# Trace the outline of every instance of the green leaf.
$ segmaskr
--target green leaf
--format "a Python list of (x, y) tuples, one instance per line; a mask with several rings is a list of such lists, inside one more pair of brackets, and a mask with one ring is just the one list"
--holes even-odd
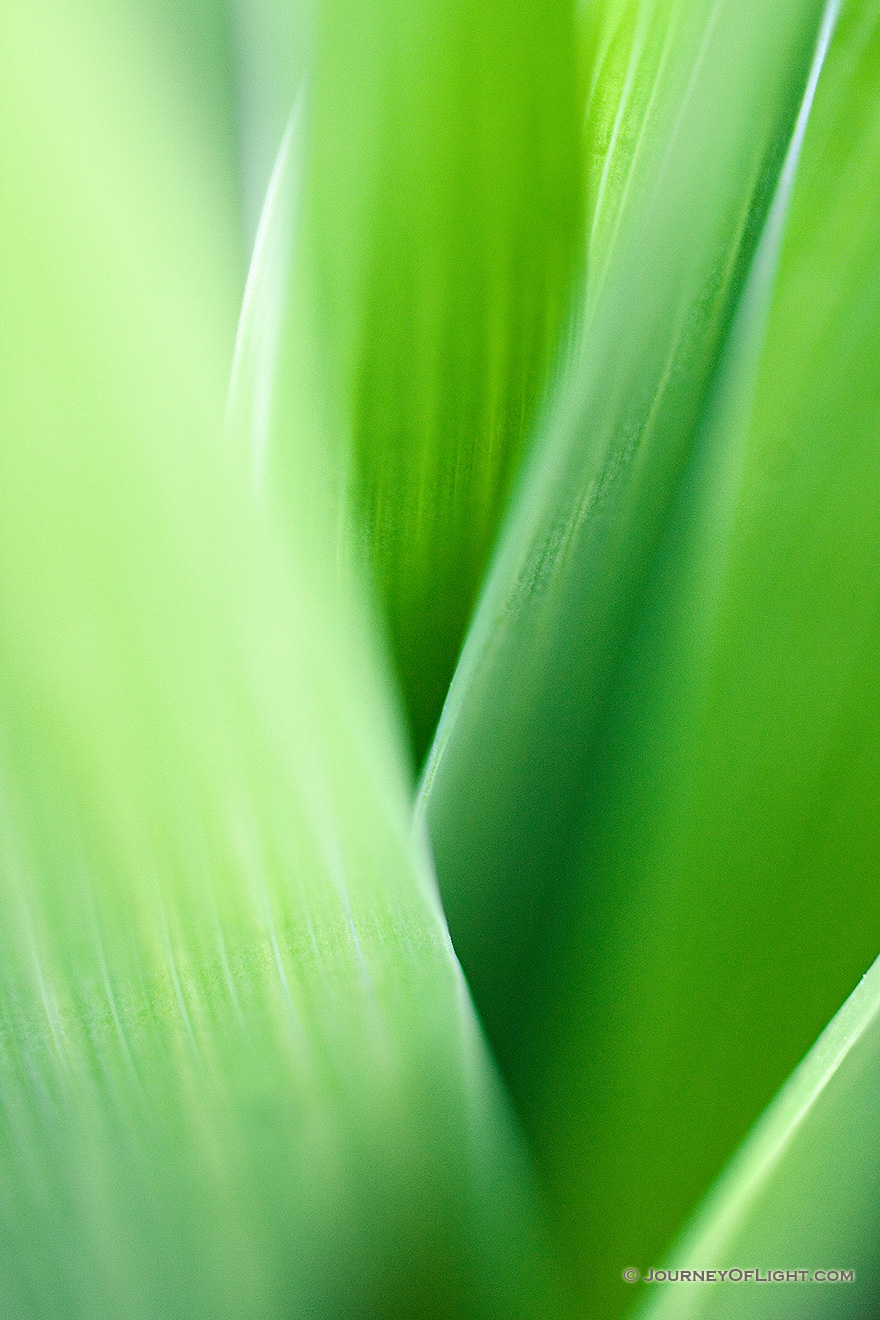
[[(346, 438), (354, 507), (378, 585), (407, 702), (416, 758), (421, 760), (437, 719), (509, 485), (553, 355), (570, 292), (581, 201), (576, 47), (573, 9), (562, 0), (520, 0), (502, 10), (488, 0), (451, 0), (437, 7), (394, 0), (328, 0), (319, 9), (307, 108), (303, 224), (293, 261), (302, 295), (319, 323), (321, 373), (335, 418), (333, 429)], [(283, 454), (279, 455), (277, 484), (285, 485)]]
[[(787, 143), (794, 123), (792, 90), (803, 100), (819, 20), (814, 6), (794, 5), (772, 15), (717, 4), (694, 42), (671, 39), (611, 227), (599, 230), (599, 273), (586, 288), (583, 345), (545, 422), (466, 646), (424, 781), (423, 797), (454, 941), (528, 1126), (590, 1315), (614, 1314), (627, 1302), (619, 1271), (658, 1252), (880, 944), (873, 860), (876, 856), (876, 569), (877, 541), (867, 493), (875, 484), (877, 417), (875, 239), (866, 234), (876, 210), (874, 100), (823, 75), (817, 115), (840, 114), (834, 152), (817, 147), (823, 129), (810, 129), (806, 151), (815, 161), (792, 224), (802, 247), (788, 249), (764, 350), (767, 317), (803, 118), (780, 178), (779, 132)], [(854, 7), (830, 67), (847, 68), (850, 28), (874, 21)], [(816, 314), (827, 296), (853, 329)], [(855, 164), (838, 167), (843, 125)]]
[[(763, 1280), (772, 1272), (797, 1273), (797, 1281), (772, 1279), (759, 1287), (746, 1280), (663, 1283), (646, 1295), (639, 1315), (648, 1320), (733, 1320), (745, 1311), (764, 1320), (814, 1316), (824, 1319), (871, 1315), (880, 1291), (880, 1265), (876, 1229), (880, 1204), (880, 1147), (877, 1140), (877, 1096), (880, 1091), (880, 961), (869, 971), (768, 1110), (674, 1250), (669, 1271), (702, 1269), (755, 1271), (758, 1262)], [(852, 1274), (851, 1280), (812, 1280), (815, 1274)]]
[[(220, 441), (237, 292), (237, 234), (192, 125), (120, 8), (6, 0), (0, 16), (0, 283), (3, 293), (0, 367), (0, 1310), (5, 1316), (79, 1318), (450, 1316), (556, 1314), (526, 1168), (447, 936), (424, 844), (410, 824), (411, 781), (378, 631), (356, 572), (338, 573), (333, 540), (313, 538), (308, 518), (281, 529), (273, 502), (240, 478), (241, 437)], [(252, 360), (247, 341), (273, 311), (251, 304), (239, 362)], [(285, 393), (279, 403), (308, 429), (309, 394)], [(256, 409), (239, 395), (230, 414), (250, 427)], [(316, 464), (304, 470), (301, 500), (309, 507)]]
[(605, 702), (710, 385), (721, 345), (737, 302), (806, 78), (818, 7), (792, 0), (770, 21), (752, 7), (725, 3), (655, 3), (639, 6), (635, 23), (615, 29), (620, 4), (608, 8), (615, 40), (628, 42), (626, 73), (619, 54), (605, 57), (589, 104), (618, 98), (618, 133), (596, 129), (608, 165), (605, 201), (595, 198), (579, 335), (540, 425), (453, 683), (423, 782), (423, 799), (455, 939), (499, 1049), (508, 1055), (504, 1023), (516, 1021), (517, 988), (532, 957), (531, 938), (581, 836), (590, 790), (591, 750)]
[(880, 205), (880, 122), (873, 92), (878, 72), (878, 10), (873, 2), (846, 4), (815, 93), (787, 221), (788, 166), (770, 215), (720, 370), (593, 756), (591, 792), (572, 897), (555, 909), (555, 951), (539, 950), (546, 973), (521, 1032), (541, 1044), (522, 1089), (556, 1202), (567, 1206), (566, 1232), (608, 1263), (609, 1304), (624, 1297), (610, 1261), (655, 1256), (880, 947), (880, 904), (876, 883), (880, 781), (877, 762), (880, 550), (872, 492), (878, 482), (880, 247), (872, 218)]

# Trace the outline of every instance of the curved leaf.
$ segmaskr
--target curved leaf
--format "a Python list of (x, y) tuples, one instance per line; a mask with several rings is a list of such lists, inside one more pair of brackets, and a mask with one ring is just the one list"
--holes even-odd
[[(403, 684), (417, 759), (421, 759), (437, 719), (500, 514), (552, 356), (569, 296), (580, 204), (576, 56), (573, 9), (561, 0), (520, 0), (501, 9), (485, 0), (414, 6), (401, 0), (328, 0), (319, 9), (307, 103), (303, 224), (293, 260), (297, 287), (319, 328), (321, 373), (336, 432), (345, 437), (354, 506), (385, 609), (393, 652)], [(286, 486), (284, 452), (278, 454), (275, 483)]]
[[(769, 838), (784, 842), (791, 827), (785, 803), (775, 796), (781, 758), (767, 732), (777, 690), (768, 682), (761, 722), (749, 708), (750, 689), (721, 661), (713, 670), (712, 698), (693, 706), (690, 683), (713, 644), (716, 610), (700, 584), (724, 568), (724, 505), (737, 429), (751, 397), (797, 150), (814, 85), (807, 77), (820, 18), (814, 6), (794, 4), (768, 18), (739, 6), (674, 7), (666, 46), (653, 44), (649, 10), (632, 27), (635, 59), (641, 23), (657, 84), (632, 75), (633, 95), (646, 106), (636, 140), (620, 147), (626, 169), (609, 165), (607, 220), (597, 203), (581, 345), (542, 428), (459, 667), (424, 780), (423, 799), (453, 937), (509, 1081), (533, 1136), (587, 1310), (612, 1315), (628, 1300), (619, 1273), (632, 1257), (659, 1250), (830, 1010), (877, 938), (871, 922), (854, 938), (851, 905), (866, 902), (864, 882), (853, 883), (840, 921), (818, 869), (810, 897), (835, 935), (837, 958), (818, 977), (768, 896)], [(697, 798), (691, 747), (721, 708), (730, 714), (727, 736), (739, 745), (735, 785), (755, 802), (744, 841), (731, 801), (729, 742), (717, 735), (701, 744)], [(777, 627), (764, 595), (743, 577), (741, 655), (762, 664), (755, 629)], [(689, 499), (697, 510), (686, 560), (674, 553)], [(788, 995), (777, 1019), (766, 1012), (770, 986)], [(786, 858), (787, 895), (802, 883), (796, 865)], [(740, 1024), (746, 1015), (763, 1045), (753, 1052)], [(775, 653), (796, 667), (799, 653), (791, 639)], [(859, 581), (868, 582), (863, 542), (855, 556)], [(810, 899), (792, 908), (800, 931)], [(828, 43), (825, 21), (813, 70)], [(787, 163), (778, 151), (796, 130)], [(793, 88), (803, 103), (796, 123)]]
[[(682, 1281), (658, 1285), (639, 1313), (649, 1320), (719, 1320), (741, 1316), (745, 1307), (759, 1320), (789, 1317), (863, 1317), (875, 1312), (880, 1289), (880, 1256), (876, 1228), (880, 1211), (880, 1145), (877, 1140), (877, 1096), (880, 1091), (880, 963), (875, 963), (766, 1113), (675, 1250), (668, 1272), (706, 1268), (735, 1272), (734, 1281)], [(759, 1272), (764, 1282), (750, 1286), (745, 1271)]]
[[(555, 951), (539, 951), (545, 969), (522, 1035), (541, 1044), (522, 1089), (556, 1201), (567, 1206), (567, 1230), (584, 1251), (627, 1264), (658, 1252), (880, 945), (876, 670), (880, 659), (877, 530), (873, 494), (878, 478), (879, 247), (873, 218), (880, 204), (877, 4), (846, 4), (816, 89), (788, 217), (772, 212), (725, 357), (594, 754), (576, 884), (555, 910)], [(627, 1293), (610, 1264), (603, 1285), (619, 1306)]]
[(538, 433), (461, 659), (423, 780), (422, 796), (454, 936), (497, 1046), (507, 1057), (506, 1023), (515, 1021), (518, 990), (550, 889), (561, 885), (581, 836), (590, 788), (591, 751), (614, 672), (645, 585), (674, 491), (707, 398), (718, 355), (745, 277), (806, 77), (818, 7), (795, 2), (784, 5), (771, 23), (751, 8), (719, 2), (642, 5), (631, 35), (629, 76), (612, 63), (608, 76), (620, 103), (621, 130), (610, 146), (608, 204), (593, 203), (594, 235), (582, 299), (583, 325)]

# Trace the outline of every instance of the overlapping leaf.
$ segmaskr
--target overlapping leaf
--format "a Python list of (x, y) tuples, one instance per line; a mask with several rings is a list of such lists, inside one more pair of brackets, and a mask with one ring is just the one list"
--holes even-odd
[(593, 801), (582, 846), (580, 898), (566, 910), (564, 948), (536, 1019), (551, 1015), (557, 1031), (530, 1102), (548, 1120), (541, 1137), (560, 1197), (572, 1204), (572, 1186), (613, 1186), (606, 1206), (592, 1210), (584, 1198), (571, 1226), (615, 1255), (656, 1251), (702, 1182), (704, 1186), (880, 947), (880, 914), (875, 878), (877, 835), (877, 535), (872, 494), (876, 480), (879, 249), (871, 218), (880, 199), (876, 105), (877, 13), (875, 5), (847, 5), (821, 75), (799, 162), (791, 219), (774, 207), (630, 648), (595, 757)]
[[(640, 1313), (652, 1320), (722, 1320), (748, 1314), (768, 1320), (806, 1316), (859, 1317), (874, 1314), (880, 1286), (880, 1249), (876, 1229), (880, 1208), (880, 1147), (877, 1140), (877, 1097), (880, 1092), (880, 965), (875, 963), (761, 1121), (677, 1247), (667, 1273), (700, 1272), (704, 1277), (656, 1285)], [(727, 1272), (727, 1279), (706, 1280), (705, 1269)]]
[[(417, 755), (429, 736), (499, 516), (531, 429), (533, 442), (430, 761), (423, 798), (457, 940), (538, 1150), (583, 1310), (610, 1317), (630, 1300), (619, 1271), (656, 1255), (775, 1087), (877, 950), (877, 538), (874, 532), (880, 286), (877, 0), (847, 6), (800, 147), (838, 5), (811, 0), (613, 0), (581, 7), (331, 0), (319, 6), (235, 5), (236, 87), (222, 6), (1, 0), (0, 42), (0, 1310), (25, 1316), (553, 1315), (557, 1309), (521, 1158), (450, 946), (422, 840), (411, 831), (405, 739), (368, 578), (378, 583)], [(681, 1249), (711, 1269), (761, 1251), (763, 1267), (856, 1266), (860, 1288), (812, 1294), (822, 1318), (874, 1305), (876, 973), (872, 974), (764, 1122)], [(241, 326), (225, 439), (220, 412), (239, 279), (232, 148), (243, 150), (247, 223), (294, 88), (303, 82), (265, 214)], [(656, 1297), (659, 1314), (740, 1315), (740, 1294), (719, 1289)], [(559, 355), (582, 205), (587, 217), (577, 316)], [(763, 1315), (794, 1314), (802, 1294), (775, 1289)]]
[(424, 796), (447, 906), (484, 1014), (501, 1032), (530, 941), (528, 931), (580, 834), (591, 763), (590, 750), (611, 678), (653, 559), (665, 516), (710, 388), (716, 358), (742, 285), (804, 86), (819, 8), (799, 3), (784, 5), (768, 32), (756, 11), (718, 2), (639, 5), (630, 23), (620, 5), (609, 7), (609, 24), (628, 57), (605, 55), (590, 102), (595, 107), (605, 95), (618, 102), (613, 129), (597, 130), (606, 182), (594, 195), (580, 338), (543, 419), (459, 666), (424, 780)]
[[(870, 96), (840, 85), (853, 28), (873, 32), (871, 7), (852, 8), (819, 95), (857, 159), (838, 194), (827, 185), (837, 167), (817, 128), (807, 140), (813, 181), (805, 183), (774, 309), (754, 417), (751, 404), (800, 134), (833, 13), (796, 5), (768, 17), (724, 4), (671, 10), (667, 46), (652, 44), (648, 9), (618, 29), (638, 57), (640, 25), (662, 78), (648, 92), (638, 69), (614, 83), (625, 90), (597, 190), (582, 349), (542, 429), (456, 677), (425, 780), (424, 800), (455, 941), (538, 1145), (591, 1314), (612, 1314), (627, 1302), (619, 1271), (660, 1247), (880, 944), (871, 864), (877, 815), (872, 758), (876, 538), (866, 509), (876, 448), (873, 246), (866, 229), (876, 153)], [(810, 302), (809, 289), (856, 323), (862, 351)], [(641, 98), (638, 133), (627, 147), (626, 86)], [(838, 227), (844, 236), (832, 268), (826, 257)], [(783, 173), (779, 143), (796, 135)]]

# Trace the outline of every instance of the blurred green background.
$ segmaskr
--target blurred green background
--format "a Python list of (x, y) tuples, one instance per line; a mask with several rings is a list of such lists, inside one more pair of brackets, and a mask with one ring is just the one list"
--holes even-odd
[[(880, 3), (872, 0), (586, 0), (441, 0), (167, 0), (0, 0), (0, 1313), (13, 1317), (614, 1317), (639, 1304), (658, 1317), (868, 1317), (880, 1305), (877, 970), (847, 999), (879, 950), (880, 523)], [(621, 1270), (683, 1265), (856, 1269), (853, 1286), (632, 1290)]]

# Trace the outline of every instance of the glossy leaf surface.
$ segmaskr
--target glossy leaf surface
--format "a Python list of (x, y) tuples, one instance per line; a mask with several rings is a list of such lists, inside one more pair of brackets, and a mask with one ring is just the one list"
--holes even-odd
[[(583, 343), (547, 416), (462, 659), (424, 782), (423, 797), (454, 937), (507, 1074), (533, 1133), (590, 1312), (611, 1313), (626, 1304), (622, 1258), (656, 1252), (878, 948), (876, 893), (869, 879), (875, 783), (865, 760), (875, 745), (868, 689), (842, 695), (873, 670), (874, 534), (857, 501), (847, 516), (843, 493), (873, 469), (876, 350), (850, 356), (850, 339), (812, 315), (806, 291), (835, 288), (834, 302), (868, 334), (870, 294), (860, 294), (873, 249), (865, 228), (874, 157), (871, 99), (844, 85), (852, 31), (873, 32), (867, 8), (849, 12), (822, 78), (791, 233), (813, 236), (776, 270), (793, 178), (833, 15), (791, 7), (790, 45), (774, 71), (746, 62), (769, 58), (760, 19), (712, 5), (693, 47), (672, 36), (622, 184), (608, 151), (609, 224), (594, 205), (597, 271), (587, 281)], [(822, 151), (823, 115), (848, 125), (862, 172), (851, 194), (815, 184), (836, 168)], [(709, 258), (715, 226), (737, 214), (743, 226), (738, 259), (725, 269)], [(825, 205), (853, 238), (828, 277)], [(760, 132), (784, 120), (788, 157), (767, 136), (759, 169)], [(829, 582), (848, 546), (846, 607)], [(661, 98), (679, 86), (678, 112), (660, 119)], [(744, 78), (722, 116), (718, 99), (737, 73)], [(832, 515), (818, 471), (842, 490)], [(825, 775), (837, 747), (841, 797)], [(673, 72), (687, 50), (694, 61), (677, 85)], [(863, 738), (847, 722), (846, 710), (861, 711)], [(736, 187), (747, 211), (723, 210)], [(797, 286), (800, 308), (779, 309)], [(842, 748), (860, 747), (851, 773)], [(767, 114), (774, 86), (782, 119)], [(757, 455), (741, 477), (745, 444)], [(738, 47), (726, 22), (744, 24)], [(782, 470), (801, 477), (786, 489)]]

